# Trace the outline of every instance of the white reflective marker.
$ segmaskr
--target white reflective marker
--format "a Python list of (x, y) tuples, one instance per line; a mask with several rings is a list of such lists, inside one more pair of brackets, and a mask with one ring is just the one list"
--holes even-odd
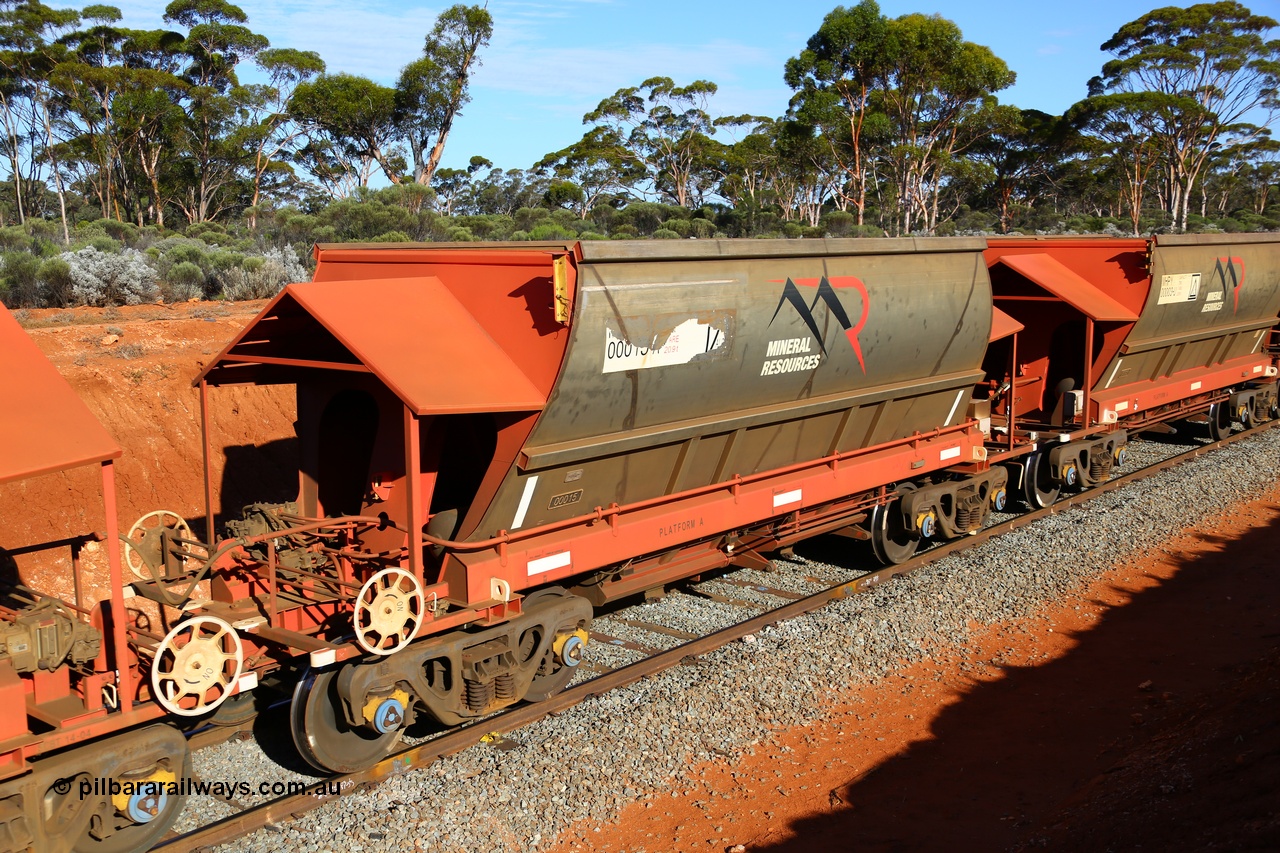
[(527, 566), (527, 574), (531, 576), (572, 565), (571, 552), (567, 550), (562, 552), (528, 561)]
[(512, 523), (512, 529), (517, 529), (523, 525), (535, 488), (539, 478), (538, 475), (532, 475), (527, 480)]
[(961, 389), (957, 394), (956, 398), (944, 423), (944, 426), (949, 426), (956, 412), (964, 394), (966, 393), (966, 389)]
[(801, 489), (797, 489), (773, 495), (773, 507), (776, 508), (789, 504), (801, 502), (803, 494)]

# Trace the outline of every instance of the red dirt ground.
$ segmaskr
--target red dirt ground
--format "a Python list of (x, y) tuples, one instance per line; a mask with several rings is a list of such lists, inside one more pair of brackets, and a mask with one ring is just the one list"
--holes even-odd
[(1038, 617), (981, 631), (963, 652), (945, 652), (873, 687), (849, 693), (818, 725), (766, 733), (753, 755), (737, 763), (716, 762), (695, 769), (693, 786), (628, 806), (613, 825), (580, 823), (559, 838), (555, 851), (790, 851), (1025, 850), (1276, 850), (1280, 848), (1280, 588), (1275, 554), (1280, 553), (1280, 491), (1203, 528), (1188, 531), (1167, 549), (1116, 568), (1070, 603), (1045, 609)]

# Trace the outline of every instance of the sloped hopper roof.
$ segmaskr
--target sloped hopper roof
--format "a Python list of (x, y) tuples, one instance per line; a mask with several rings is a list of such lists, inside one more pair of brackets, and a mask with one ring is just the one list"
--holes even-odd
[(1025, 329), (1023, 324), (997, 307), (993, 306), (992, 311), (992, 327), (988, 340), (993, 342), (1012, 335)]
[(0, 482), (26, 478), (117, 458), (123, 453), (120, 447), (8, 311), (0, 306), (0, 436)]
[(997, 262), (1012, 269), (1096, 321), (1136, 322), (1139, 316), (1048, 254), (1036, 253), (1002, 255)]
[(436, 277), (419, 277), (292, 284), (279, 294), (195, 380), (207, 379), (211, 385), (294, 383), (312, 369), (371, 372), (418, 415), (540, 410), (547, 400), (493, 338)]

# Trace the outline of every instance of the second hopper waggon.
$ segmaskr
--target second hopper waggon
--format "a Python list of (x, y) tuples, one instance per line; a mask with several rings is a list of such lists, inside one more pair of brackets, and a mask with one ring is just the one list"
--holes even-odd
[[(923, 537), (961, 535), (979, 527), (991, 506), (1003, 506), (1006, 470), (988, 465), (984, 434), (969, 412), (994, 320), (981, 240), (896, 240), (441, 246), (321, 246), (314, 282), (289, 286), (199, 376), (202, 399), (218, 385), (286, 383), (297, 386), (300, 484), (296, 502), (247, 506), (220, 542), (196, 548), (164, 527), (136, 548), (140, 594), (171, 609), (232, 626), (255, 676), (305, 660), (293, 703), (294, 738), (305, 758), (323, 769), (350, 770), (380, 758), (410, 720), (424, 713), (448, 725), (563, 688), (580, 658), (594, 605), (727, 565), (766, 565), (766, 553), (826, 531), (869, 540), (883, 560), (904, 560)], [(208, 597), (193, 592), (208, 579)]]
[(986, 252), (996, 306), (1019, 321), (1026, 329), (1007, 343), (993, 344), (985, 365), (992, 384), (1000, 386), (993, 402), (996, 418), (1015, 422), (1013, 444), (1035, 448), (1016, 471), (1029, 504), (1046, 507), (1063, 487), (1089, 486), (1108, 478), (1130, 432), (1175, 429), (1168, 425), (1189, 419), (1206, 420), (1215, 441), (1229, 433), (1233, 421), (1249, 424), (1277, 416), (1276, 365), (1271, 339), (1280, 305), (1280, 240), (1273, 234), (1252, 235), (1160, 235), (1151, 239), (1073, 238), (992, 238)]

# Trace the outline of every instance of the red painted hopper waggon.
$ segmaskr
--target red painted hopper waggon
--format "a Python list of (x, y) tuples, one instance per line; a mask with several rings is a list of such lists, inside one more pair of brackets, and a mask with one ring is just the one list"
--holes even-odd
[[(113, 553), (110, 597), (91, 608), (39, 598), (3, 611), (4, 629), (19, 635), (34, 606), (63, 619), (80, 643), (35, 669), (10, 640), (0, 664), (2, 759), (0, 810), (14, 850), (49, 833), (50, 815), (72, 807), (48, 795), (65, 757), (89, 749), (118, 763), (100, 775), (167, 780), (187, 766), (182, 726), (254, 713), (254, 689), (268, 679), (291, 689), (291, 734), (303, 758), (323, 771), (352, 771), (380, 761), (418, 717), (453, 725), (517, 702), (542, 700), (567, 686), (586, 651), (592, 608), (731, 566), (768, 567), (771, 555), (819, 534), (840, 534), (884, 563), (904, 563), (924, 543), (969, 535), (1016, 497), (1035, 507), (1107, 478), (1122, 461), (1128, 435), (1199, 420), (1220, 437), (1232, 424), (1276, 417), (1276, 369), (1269, 339), (1280, 309), (1280, 239), (1260, 237), (1154, 239), (928, 239), (318, 246), (315, 281), (287, 286), (197, 377), (203, 413), (221, 385), (296, 386), (300, 459), (296, 500), (246, 505), (207, 543), (170, 512), (147, 515), (127, 533), (123, 569)], [(104, 798), (61, 822), (60, 844), (146, 843), (179, 805)], [(30, 450), (0, 476), (23, 476), (69, 464), (105, 465), (106, 536), (115, 539), (109, 438), (94, 453), (70, 452), (68, 430), (44, 430)], [(221, 448), (204, 415), (207, 530), (217, 530), (212, 460)], [(0, 436), (30, 430), (34, 418), (66, 416), (32, 407), (0, 415)], [(77, 404), (47, 363), (14, 393), (56, 383), (66, 408)], [(0, 345), (35, 352), (6, 317)]]

